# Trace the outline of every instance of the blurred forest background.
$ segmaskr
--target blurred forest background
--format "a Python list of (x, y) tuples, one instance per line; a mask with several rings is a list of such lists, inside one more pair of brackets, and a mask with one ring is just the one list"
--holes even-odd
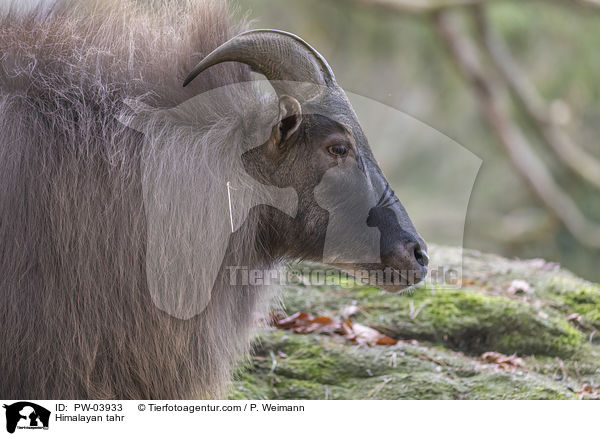
[[(464, 234), (464, 246), (521, 258), (540, 257), (557, 262), (589, 280), (600, 281), (600, 146), (597, 139), (600, 128), (600, 5), (596, 0), (566, 1), (378, 0), (234, 0), (241, 14), (248, 12), (253, 28), (278, 28), (298, 34), (321, 52), (332, 66), (339, 84), (346, 90), (386, 104), (419, 120), (451, 138), (483, 160), (470, 200)], [(445, 177), (452, 177), (454, 169), (432, 155), (429, 163), (419, 169), (424, 174), (442, 171)], [(422, 196), (427, 196), (427, 180), (424, 176)], [(432, 214), (436, 214), (436, 203), (429, 205)], [(395, 147), (392, 141), (384, 147)]]

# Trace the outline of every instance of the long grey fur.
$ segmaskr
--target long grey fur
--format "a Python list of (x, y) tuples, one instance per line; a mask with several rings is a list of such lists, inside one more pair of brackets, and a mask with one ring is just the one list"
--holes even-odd
[[(178, 2), (60, 1), (24, 12), (14, 9), (0, 18), (0, 369), (0, 398), (105, 398), (136, 399), (213, 398), (221, 396), (229, 379), (231, 364), (245, 351), (255, 312), (260, 309), (264, 292), (247, 286), (243, 291), (217, 284), (208, 307), (201, 314), (185, 321), (159, 310), (151, 301), (145, 272), (147, 221), (143, 201), (140, 163), (144, 135), (117, 121), (125, 99), (141, 101), (154, 108), (171, 108), (210, 88), (250, 80), (249, 68), (236, 62), (215, 66), (186, 88), (181, 87), (184, 77), (203, 56), (244, 28), (232, 23), (231, 13), (222, 1)], [(252, 121), (243, 118), (244, 101), (254, 97), (223, 93), (206, 117), (220, 120), (208, 133), (211, 147), (227, 147), (233, 127)], [(242, 228), (230, 242), (234, 258), (226, 259), (233, 264), (261, 265), (260, 236)], [(207, 180), (207, 203), (216, 194)]]

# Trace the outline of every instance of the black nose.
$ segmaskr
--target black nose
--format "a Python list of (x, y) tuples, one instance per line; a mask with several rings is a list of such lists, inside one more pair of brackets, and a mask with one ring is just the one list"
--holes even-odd
[(428, 265), (429, 261), (429, 257), (426, 251), (423, 250), (419, 244), (418, 243), (414, 249), (414, 256), (418, 264), (422, 266), (422, 267), (426, 267)]

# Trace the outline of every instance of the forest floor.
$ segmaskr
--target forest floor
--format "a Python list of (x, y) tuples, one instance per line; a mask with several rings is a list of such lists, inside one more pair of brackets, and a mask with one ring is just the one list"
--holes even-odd
[[(593, 399), (600, 398), (600, 286), (581, 279), (551, 263), (540, 260), (512, 260), (471, 250), (463, 251), (445, 247), (432, 247), (433, 264), (456, 268), (462, 264), (461, 288), (450, 289), (429, 285), (401, 294), (386, 293), (372, 287), (342, 283), (320, 286), (288, 285), (283, 293), (283, 313), (277, 317), (292, 316), (279, 325), (261, 328), (254, 339), (254, 354), (238, 368), (229, 395), (231, 399)], [(378, 331), (384, 345), (374, 345)]]

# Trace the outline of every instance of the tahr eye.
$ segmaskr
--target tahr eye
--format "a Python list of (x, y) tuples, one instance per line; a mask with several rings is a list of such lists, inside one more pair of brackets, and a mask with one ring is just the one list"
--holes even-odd
[(343, 145), (341, 144), (339, 145), (333, 145), (328, 147), (327, 149), (330, 154), (337, 157), (343, 157), (347, 155), (349, 150), (347, 145)]

